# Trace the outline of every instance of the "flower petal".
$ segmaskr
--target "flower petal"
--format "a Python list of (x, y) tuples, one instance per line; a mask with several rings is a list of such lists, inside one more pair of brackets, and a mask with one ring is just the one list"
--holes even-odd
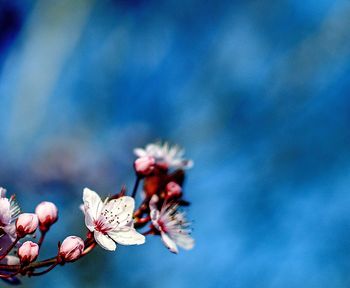
[(173, 253), (177, 254), (178, 252), (178, 251), (177, 247), (175, 243), (166, 233), (162, 232), (161, 233), (161, 237), (162, 241), (167, 248)]
[(143, 157), (148, 155), (147, 154), (145, 150), (141, 148), (135, 148), (134, 150), (134, 154), (139, 157)]
[(186, 250), (189, 250), (193, 248), (195, 243), (194, 239), (191, 236), (187, 235), (180, 235), (182, 236), (178, 236), (176, 240), (176, 244)]
[(92, 232), (95, 230), (94, 219), (93, 219), (91, 214), (90, 213), (88, 209), (85, 214), (85, 224), (88, 229)]
[(80, 204), (82, 205), (79, 205), (79, 211), (80, 209), (85, 216), (85, 211), (84, 204)]
[(83, 197), (85, 213), (89, 212), (92, 219), (96, 220), (100, 214), (103, 207), (103, 203), (101, 199), (97, 193), (93, 191), (88, 188), (85, 188), (83, 192)]
[(111, 226), (115, 228), (124, 226), (131, 222), (132, 220), (135, 203), (134, 198), (128, 196), (124, 196), (117, 199), (113, 199), (106, 204), (101, 212), (101, 216), (100, 217), (101, 221), (105, 222), (107, 221)]
[(115, 251), (116, 249), (116, 245), (114, 241), (106, 235), (102, 233), (95, 231), (94, 233), (94, 237), (96, 241), (103, 249), (111, 251)]
[(137, 245), (144, 244), (145, 242), (145, 236), (137, 232), (134, 228), (130, 227), (123, 227), (117, 230), (111, 231), (108, 233), (111, 238), (118, 243), (124, 245)]

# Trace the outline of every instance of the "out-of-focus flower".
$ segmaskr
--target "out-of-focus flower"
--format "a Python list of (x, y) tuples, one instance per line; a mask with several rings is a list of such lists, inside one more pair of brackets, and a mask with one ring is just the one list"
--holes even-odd
[(6, 194), (6, 190), (0, 187), (0, 195), (1, 193), (0, 202), (0, 256), (2, 253), (2, 251), (6, 251), (8, 247), (12, 244), (16, 237), (17, 236), (16, 231), (15, 223), (18, 216), (20, 212), (20, 208), (16, 202), (14, 195), (9, 198), (5, 198)]
[(64, 261), (68, 262), (72, 262), (76, 260), (80, 257), (84, 250), (84, 242), (80, 237), (74, 236), (68, 236), (62, 243), (59, 249), (59, 255)]
[(116, 242), (123, 245), (137, 245), (145, 243), (145, 237), (133, 228), (133, 214), (135, 203), (132, 197), (125, 196), (115, 199), (109, 201), (108, 198), (103, 202), (97, 193), (85, 187), (83, 194), (83, 196), (85, 215), (85, 224), (90, 231), (94, 233), (94, 237), (97, 243), (103, 248), (107, 250), (114, 251), (116, 248)]
[(38, 217), (39, 223), (39, 227), (41, 231), (47, 231), (51, 225), (55, 223), (57, 221), (58, 217), (58, 210), (55, 204), (51, 202), (47, 202), (45, 201), (43, 202), (42, 202), (36, 207), (35, 212)]
[(22, 264), (27, 265), (32, 262), (35, 261), (39, 253), (39, 245), (31, 241), (26, 241), (20, 246), (17, 253), (19, 257)]
[(165, 168), (186, 169), (193, 167), (193, 160), (188, 160), (183, 158), (184, 150), (177, 145), (171, 146), (167, 143), (162, 144), (160, 143), (153, 143), (148, 145), (144, 148), (138, 148), (134, 149), (135, 155), (139, 157), (145, 157), (147, 156), (152, 157), (156, 160), (156, 164)]
[(143, 156), (145, 157), (141, 157), (135, 160), (134, 165), (135, 170), (139, 175), (146, 176), (150, 174), (154, 169), (155, 161), (154, 157), (148, 156)]
[(17, 220), (16, 223), (17, 235), (22, 238), (23, 237), (28, 234), (31, 234), (35, 232), (37, 228), (39, 223), (37, 215), (33, 213), (23, 213), (19, 215)]
[(8, 229), (10, 229), (11, 224), (13, 224), (17, 218), (20, 212), (20, 209), (18, 205), (15, 200), (15, 196), (11, 196), (10, 199), (2, 197), (0, 199), (0, 228), (5, 231), (6, 234)]
[(162, 240), (164, 244), (170, 251), (174, 253), (178, 253), (177, 245), (187, 250), (192, 249), (194, 245), (194, 239), (190, 235), (191, 231), (190, 227), (190, 223), (185, 219), (185, 214), (177, 210), (178, 206), (176, 203), (164, 203), (160, 211), (157, 208), (157, 204), (159, 199), (157, 195), (153, 195), (149, 204), (150, 208), (150, 214), (153, 226), (160, 232)]
[(166, 186), (166, 190), (165, 199), (180, 198), (182, 195), (182, 190), (181, 186), (176, 183), (177, 182), (170, 181)]

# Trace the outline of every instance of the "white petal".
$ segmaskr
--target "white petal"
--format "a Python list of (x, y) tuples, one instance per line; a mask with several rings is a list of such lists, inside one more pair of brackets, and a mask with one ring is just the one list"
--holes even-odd
[(134, 154), (139, 157), (143, 157), (148, 155), (147, 154), (145, 150), (141, 148), (135, 148), (134, 150)]
[(97, 193), (93, 191), (88, 188), (85, 188), (83, 192), (83, 197), (85, 213), (89, 212), (92, 219), (96, 220), (99, 216), (103, 207), (103, 204), (101, 199)]
[(191, 168), (194, 166), (194, 162), (191, 160), (185, 160), (184, 168), (190, 169)]
[(88, 229), (92, 232), (95, 230), (94, 219), (93, 220), (91, 213), (90, 215), (89, 210), (87, 210), (87, 212), (85, 214), (85, 224)]
[(94, 237), (96, 241), (103, 249), (107, 250), (112, 251), (116, 250), (116, 246), (115, 242), (106, 235), (105, 235), (102, 233), (95, 231), (94, 233)]
[(132, 221), (135, 204), (134, 198), (128, 196), (124, 196), (117, 199), (113, 199), (106, 204), (101, 212), (100, 219), (105, 222), (108, 222), (111, 226), (116, 228), (121, 227), (126, 225)]
[(175, 243), (166, 233), (162, 232), (161, 233), (161, 238), (164, 244), (172, 253), (176, 253), (177, 255), (178, 251), (177, 247)]
[(123, 227), (118, 230), (111, 231), (108, 233), (111, 238), (118, 243), (124, 245), (137, 245), (144, 244), (145, 242), (145, 236), (137, 232), (134, 228), (128, 227)]
[(176, 240), (177, 245), (183, 248), (184, 249), (189, 250), (193, 248), (195, 243), (194, 239), (191, 236), (187, 235), (180, 235), (182, 236), (178, 236)]
[(79, 205), (79, 210), (81, 210), (85, 215), (85, 211), (84, 204), (80, 204), (82, 205)]

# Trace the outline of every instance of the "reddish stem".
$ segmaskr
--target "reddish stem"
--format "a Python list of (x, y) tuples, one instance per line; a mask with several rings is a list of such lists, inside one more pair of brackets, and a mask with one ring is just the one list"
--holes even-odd
[(40, 247), (41, 249), (41, 246), (45, 238), (46, 232), (48, 231), (42, 231), (41, 229), (41, 236), (38, 242), (39, 249)]
[(54, 263), (49, 267), (47, 269), (40, 272), (33, 272), (28, 275), (32, 276), (40, 276), (45, 274), (49, 272), (55, 268), (58, 264), (58, 261), (57, 261)]

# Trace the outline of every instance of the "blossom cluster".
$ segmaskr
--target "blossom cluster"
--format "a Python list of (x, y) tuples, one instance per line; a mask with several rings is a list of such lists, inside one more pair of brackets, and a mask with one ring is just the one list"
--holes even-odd
[[(126, 195), (126, 188), (122, 189), (118, 194), (107, 197), (103, 200), (96, 192), (88, 188), (83, 189), (83, 203), (80, 207), (84, 215), (87, 234), (85, 239), (74, 235), (66, 237), (62, 242), (58, 242), (58, 248), (53, 257), (42, 261), (37, 261), (45, 236), (58, 219), (58, 209), (54, 203), (45, 201), (36, 206), (34, 213), (22, 213), (14, 195), (7, 197), (7, 192), (4, 188), (0, 188), (0, 278), (9, 283), (16, 284), (21, 283), (17, 275), (28, 276), (39, 276), (49, 272), (57, 266), (76, 261), (88, 254), (97, 246), (110, 251), (115, 251), (118, 245), (141, 245), (145, 243), (147, 235), (159, 236), (165, 246), (173, 253), (179, 253), (179, 247), (188, 250), (194, 247), (194, 241), (191, 235), (191, 223), (187, 221), (185, 212), (182, 211), (190, 203), (184, 199), (183, 186), (185, 175), (185, 170), (193, 167), (193, 161), (183, 158), (184, 152), (179, 146), (171, 146), (167, 143), (155, 143), (134, 150), (136, 157), (134, 167), (136, 178), (134, 187), (130, 196)], [(140, 186), (142, 191), (140, 204), (135, 208), (135, 199)], [(40, 239), (35, 242), (35, 232), (40, 231)]]

